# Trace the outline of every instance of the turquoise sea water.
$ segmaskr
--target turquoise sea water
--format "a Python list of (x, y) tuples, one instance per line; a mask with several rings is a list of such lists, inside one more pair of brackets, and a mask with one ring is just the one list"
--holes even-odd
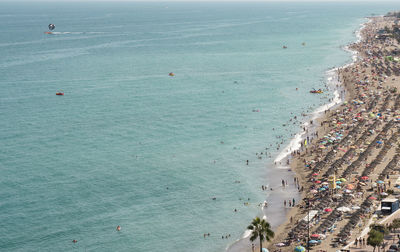
[[(155, 3), (0, 3), (0, 223), (0, 251), (223, 251), (241, 236), (253, 217), (262, 213), (257, 204), (271, 196), (261, 190), (261, 185), (277, 186), (280, 182), (279, 172), (271, 163), (278, 152), (277, 143), (283, 141), (282, 147), (289, 142), (291, 135), (299, 131), (299, 125), (281, 126), (294, 116), (312, 111), (332, 97), (332, 90), (322, 97), (307, 93), (312, 88), (324, 87), (325, 70), (350, 62), (350, 54), (342, 50), (342, 46), (356, 39), (354, 33), (367, 15), (384, 13), (400, 8), (400, 3), (360, 4), (356, 3)], [(273, 225), (279, 224), (285, 213), (278, 209), (269, 218)], [(50, 22), (56, 24), (55, 35), (44, 34)], [(270, 155), (258, 160), (256, 153), (265, 152), (266, 147)], [(115, 229), (118, 224), (123, 228), (119, 233)], [(203, 233), (210, 233), (210, 237), (203, 239)], [(54, 95), (62, 89), (64, 96)], [(231, 234), (228, 240), (220, 236)], [(175, 77), (167, 76), (174, 71)]]

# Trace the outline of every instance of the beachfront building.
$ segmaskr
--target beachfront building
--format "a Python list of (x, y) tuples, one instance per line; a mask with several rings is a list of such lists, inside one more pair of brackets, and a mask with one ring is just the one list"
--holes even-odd
[(391, 199), (385, 199), (381, 201), (381, 210), (382, 214), (391, 214), (395, 212), (395, 211), (399, 209), (399, 200), (394, 198), (389, 198)]

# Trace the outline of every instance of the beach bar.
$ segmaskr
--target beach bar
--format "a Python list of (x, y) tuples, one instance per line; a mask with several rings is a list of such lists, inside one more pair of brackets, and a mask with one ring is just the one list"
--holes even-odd
[(381, 210), (382, 214), (391, 214), (395, 212), (395, 211), (399, 209), (399, 200), (397, 199), (391, 198), (389, 199), (385, 199), (381, 201)]

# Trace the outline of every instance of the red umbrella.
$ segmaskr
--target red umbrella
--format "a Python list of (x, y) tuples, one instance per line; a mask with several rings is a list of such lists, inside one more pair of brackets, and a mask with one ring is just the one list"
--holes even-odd
[(318, 234), (313, 234), (312, 233), (311, 238), (319, 238), (320, 235)]
[(315, 181), (315, 183), (320, 184), (321, 182), (322, 181), (319, 180)]
[(313, 173), (312, 176), (317, 176), (319, 174), (317, 173)]
[(326, 212), (332, 212), (332, 209), (331, 208), (327, 208), (323, 210)]
[(360, 178), (363, 180), (368, 180), (370, 178), (368, 176), (364, 176)]
[(367, 199), (375, 200), (378, 198), (372, 196)]

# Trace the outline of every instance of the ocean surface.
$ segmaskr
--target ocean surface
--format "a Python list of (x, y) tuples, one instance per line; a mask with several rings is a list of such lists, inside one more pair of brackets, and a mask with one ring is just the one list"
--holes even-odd
[[(194, 251), (215, 252), (224, 251), (242, 237), (253, 217), (266, 215), (269, 222), (276, 227), (285, 217), (286, 209), (280, 208), (281, 200), (296, 197), (292, 181), (286, 189), (280, 188), (281, 178), (291, 178), (291, 173), (282, 165), (272, 164), (281, 151), (301, 129), (301, 121), (308, 121), (301, 114), (309, 114), (333, 98), (335, 89), (327, 79), (327, 70), (351, 62), (351, 54), (343, 50), (343, 46), (356, 40), (355, 32), (365, 20), (366, 16), (383, 14), (400, 8), (400, 3), (100, 3), (3, 3), (0, 8), (0, 251), (158, 251), (179, 252)], [(258, 205), (265, 200), (273, 202), (264, 213)], [(308, 92), (313, 88), (325, 89), (324, 95), (313, 95)], [(55, 24), (54, 34), (45, 34), (49, 23)], [(266, 191), (260, 190), (263, 184), (275, 189)], [(55, 96), (61, 90), (65, 96)], [(119, 224), (122, 231), (115, 231)], [(211, 233), (205, 239), (203, 233)]]

